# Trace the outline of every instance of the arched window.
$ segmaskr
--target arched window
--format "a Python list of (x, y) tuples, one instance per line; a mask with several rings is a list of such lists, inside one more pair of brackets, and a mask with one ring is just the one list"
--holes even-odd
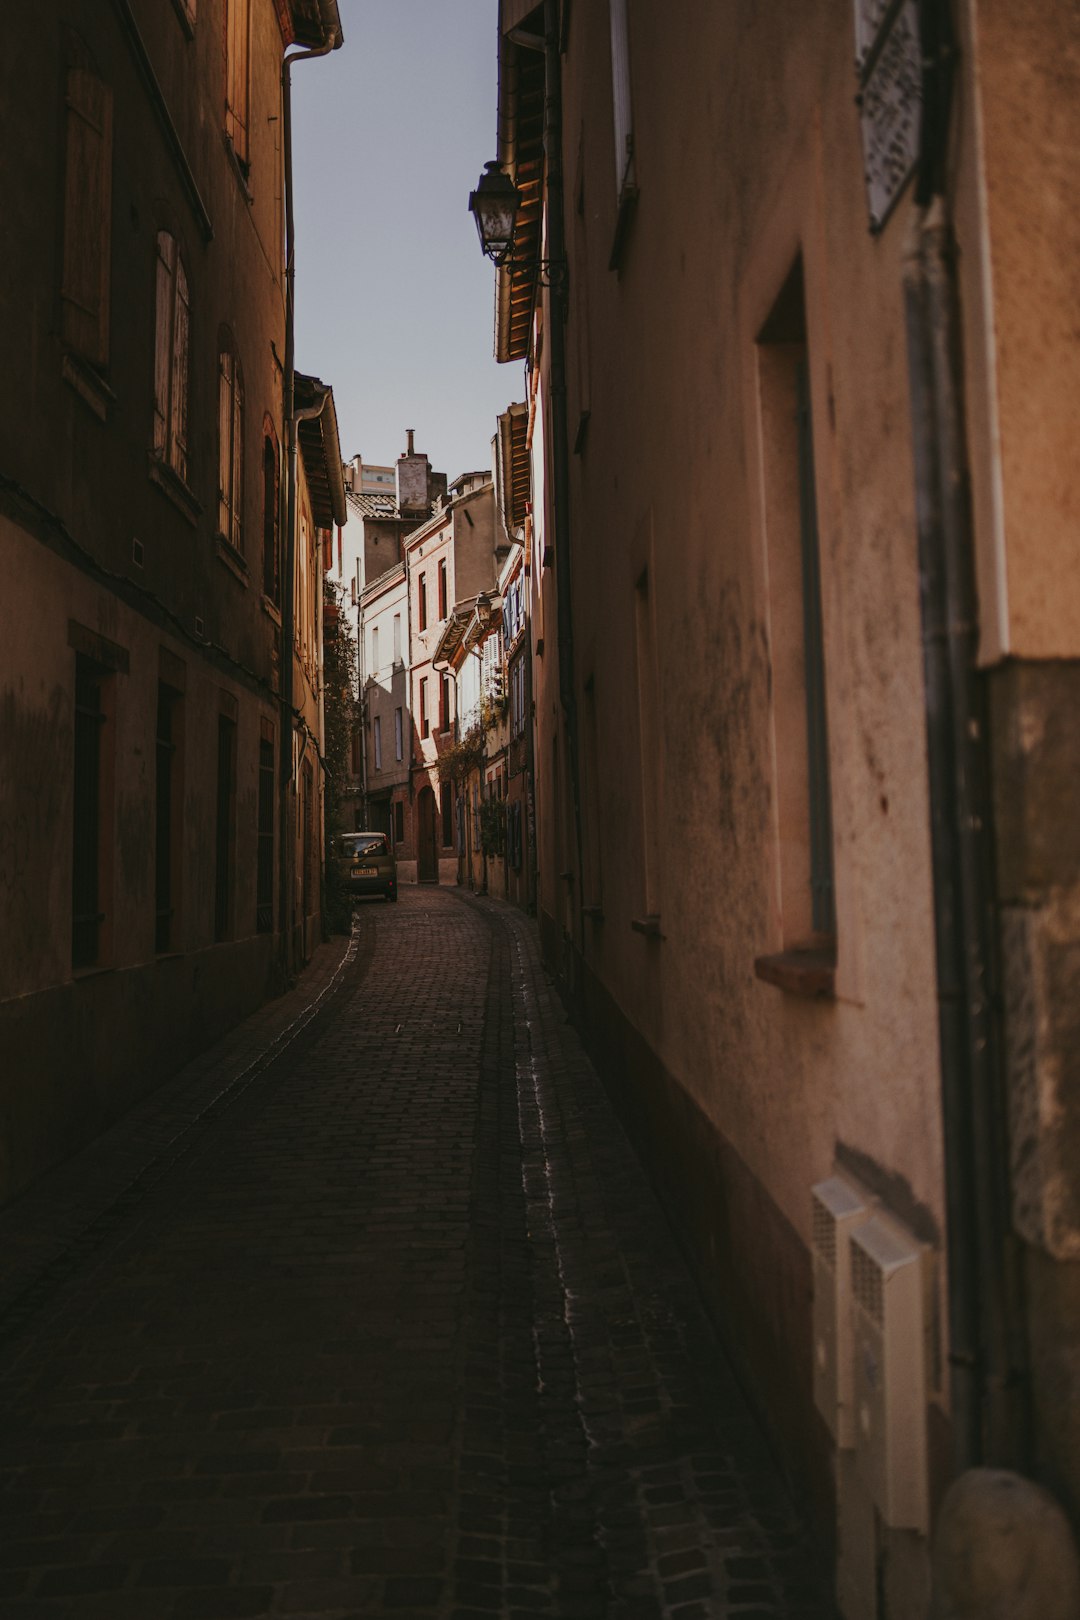
[(219, 356), (219, 465), (218, 488), (218, 532), (239, 552), (243, 552), (243, 453), (244, 397), (242, 370), (237, 356), (231, 347), (223, 347)]
[(175, 240), (166, 230), (157, 235), (156, 274), (155, 399), (153, 446), (155, 454), (186, 482), (188, 466), (187, 447), (187, 408), (190, 334), (190, 304), (187, 274)]

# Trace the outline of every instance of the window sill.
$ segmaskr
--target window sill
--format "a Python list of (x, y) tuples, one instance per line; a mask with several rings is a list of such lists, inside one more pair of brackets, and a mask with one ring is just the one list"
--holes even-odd
[(604, 922), (604, 912), (602, 906), (596, 904), (592, 905), (586, 905), (582, 907), (582, 916), (596, 923)]
[(261, 605), (264, 612), (280, 629), (282, 622), (281, 613), (279, 608), (270, 598), (263, 594), (261, 598)]
[(148, 467), (150, 479), (180, 512), (192, 526), (196, 528), (202, 508), (191, 490), (175, 470), (151, 451), (148, 456)]
[(647, 938), (661, 941), (665, 938), (661, 930), (661, 919), (659, 914), (649, 914), (642, 917), (631, 919), (631, 926), (632, 930), (641, 934)]
[(247, 565), (241, 553), (219, 532), (215, 537), (218, 558), (229, 571), (246, 587), (249, 582), (249, 578)]
[(831, 943), (810, 945), (756, 958), (754, 964), (755, 975), (761, 980), (789, 993), (809, 998), (835, 1000), (836, 957), (835, 946)]
[(61, 364), (61, 375), (101, 421), (107, 420), (109, 407), (116, 402), (116, 396), (93, 367), (70, 351), (64, 353)]

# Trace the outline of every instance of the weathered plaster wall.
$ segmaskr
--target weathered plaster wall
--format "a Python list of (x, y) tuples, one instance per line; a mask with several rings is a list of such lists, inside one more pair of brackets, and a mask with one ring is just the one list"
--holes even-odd
[[(260, 717), (276, 722), (276, 712), (219, 668), (208, 667), (185, 641), (121, 601), (13, 521), (0, 516), (0, 545), (24, 592), (20, 612), (4, 611), (0, 633), (6, 651), (0, 676), (0, 873), (4, 926), (0, 931), (0, 1200), (8, 1198), (47, 1165), (65, 1156), (271, 991), (274, 968), (272, 936), (256, 933), (255, 863), (236, 862), (231, 938), (214, 944), (216, 721), (223, 696), (238, 703), (236, 820), (240, 838), (255, 837)], [(73, 688), (69, 619), (126, 650), (129, 671), (113, 674), (106, 744), (115, 784), (105, 832), (112, 873), (100, 896), (108, 941), (96, 969), (73, 974), (71, 966), (71, 896)], [(168, 958), (155, 954), (155, 744), (157, 681), (163, 652), (184, 670), (184, 800), (174, 938)]]
[[(757, 8), (692, 4), (677, 17), (631, 0), (629, 11), (637, 203), (616, 272), (607, 269), (616, 225), (609, 40), (604, 15), (574, 7), (564, 71), (571, 355), (588, 311), (589, 426), (571, 465), (576, 702), (593, 706), (603, 869), (603, 916), (578, 921), (573, 840), (551, 635), (538, 666), (537, 707), (541, 907), (551, 961), (563, 966), (572, 939), (590, 1008), (604, 1008), (601, 1030), (621, 1030), (608, 1072), (670, 1192), (703, 1278), (765, 1406), (779, 1412), (777, 1442), (825, 1502), (830, 1469), (828, 1440), (810, 1405), (810, 1188), (843, 1156), (942, 1252), (944, 1215), (920, 634), (901, 270), (908, 197), (879, 237), (868, 233), (855, 91), (851, 8), (838, 3)], [(785, 768), (782, 607), (774, 561), (776, 473), (762, 447), (761, 332), (797, 260), (802, 260), (821, 570), (837, 918), (836, 997), (813, 1001), (757, 979), (753, 961), (788, 944), (777, 790)], [(655, 795), (658, 872), (646, 882), (649, 849), (642, 805)], [(539, 612), (555, 626), (551, 570), (537, 580)], [(572, 364), (568, 391), (571, 440), (585, 402)], [(944, 1414), (946, 1391), (934, 1387), (930, 1400)], [(655, 747), (643, 735), (653, 706)], [(656, 909), (659, 929), (637, 927)]]

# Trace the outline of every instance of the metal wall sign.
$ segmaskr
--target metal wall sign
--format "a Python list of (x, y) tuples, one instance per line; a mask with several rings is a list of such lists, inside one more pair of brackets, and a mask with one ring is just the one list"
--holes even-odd
[(922, 70), (917, 0), (855, 0), (856, 62), (860, 77), (859, 105), (866, 185), (871, 231), (882, 229), (914, 168), (918, 154), (922, 103), (921, 90)]

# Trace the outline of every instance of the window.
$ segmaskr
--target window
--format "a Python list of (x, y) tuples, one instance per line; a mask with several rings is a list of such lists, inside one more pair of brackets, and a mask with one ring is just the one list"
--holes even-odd
[(280, 516), (279, 499), (279, 458), (276, 440), (269, 431), (264, 434), (263, 464), (263, 594), (274, 606), (279, 603), (280, 580), (279, 545)]
[(218, 758), (216, 808), (214, 941), (222, 941), (229, 937), (232, 918), (232, 898), (235, 831), (236, 763), (236, 722), (228, 715), (220, 713), (218, 721)]
[(249, 74), (250, 0), (226, 0), (226, 89), (225, 130), (237, 158), (244, 167), (248, 164)]
[(393, 661), (396, 665), (401, 662), (401, 614), (395, 614), (393, 618)]
[(379, 669), (379, 631), (376, 625), (371, 632), (371, 674), (377, 674)]
[(94, 966), (100, 959), (102, 925), (104, 921), (104, 845), (106, 833), (107, 746), (105, 689), (109, 683), (108, 673), (86, 656), (77, 654), (75, 671), (72, 904), (72, 966), (77, 969)]
[(510, 726), (511, 736), (518, 737), (525, 731), (527, 720), (526, 685), (526, 663), (524, 657), (518, 656), (511, 667), (510, 674)]
[(426, 574), (421, 573), (418, 578), (418, 629), (423, 632), (427, 627), (427, 599)]
[(90, 364), (103, 368), (108, 361), (111, 227), (112, 91), (96, 75), (82, 67), (71, 67), (66, 76), (66, 151), (62, 285), (62, 337), (68, 346)]
[(401, 761), (403, 757), (403, 709), (399, 706), (395, 711), (395, 757), (397, 761)]
[(833, 942), (836, 930), (825, 660), (813, 438), (802, 265), (795, 266), (757, 342), (763, 468), (764, 520), (769, 586), (769, 625), (775, 742), (777, 827), (779, 840), (780, 905), (784, 948)]
[(446, 782), (441, 785), (441, 805), (442, 843), (444, 847), (452, 847), (454, 840), (454, 813), (452, 787), (450, 783)]
[(256, 925), (258, 933), (269, 933), (273, 931), (274, 845), (275, 799), (274, 732), (271, 722), (262, 719), (259, 749), (258, 775)]
[(374, 760), (376, 772), (382, 770), (381, 717), (375, 716), (373, 727)]
[(445, 674), (440, 676), (439, 701), (439, 723), (440, 731), (444, 733), (450, 730), (450, 684), (449, 679)]
[(224, 349), (219, 355), (219, 464), (218, 487), (218, 531), (239, 553), (243, 551), (242, 507), (243, 503), (243, 428), (244, 396), (242, 372), (238, 358), (230, 349)]
[(190, 320), (190, 308), (187, 275), (174, 238), (164, 230), (157, 236), (157, 261), (155, 361), (155, 402), (153, 452), (185, 482), (187, 478), (187, 410)]
[(419, 685), (419, 697), (420, 727), (421, 737), (426, 739), (429, 735), (429, 727), (427, 709), (427, 678), (421, 678)]
[(447, 572), (445, 560), (440, 560), (438, 566), (438, 612), (440, 620), (447, 618)]
[(394, 804), (394, 835), (395, 843), (400, 844), (404, 842), (404, 806), (403, 801), (399, 800)]
[(183, 800), (183, 786), (179, 752), (182, 732), (182, 695), (163, 681), (158, 682), (156, 741), (155, 910), (155, 951), (164, 953), (176, 948), (176, 905), (179, 893), (180, 823)]

